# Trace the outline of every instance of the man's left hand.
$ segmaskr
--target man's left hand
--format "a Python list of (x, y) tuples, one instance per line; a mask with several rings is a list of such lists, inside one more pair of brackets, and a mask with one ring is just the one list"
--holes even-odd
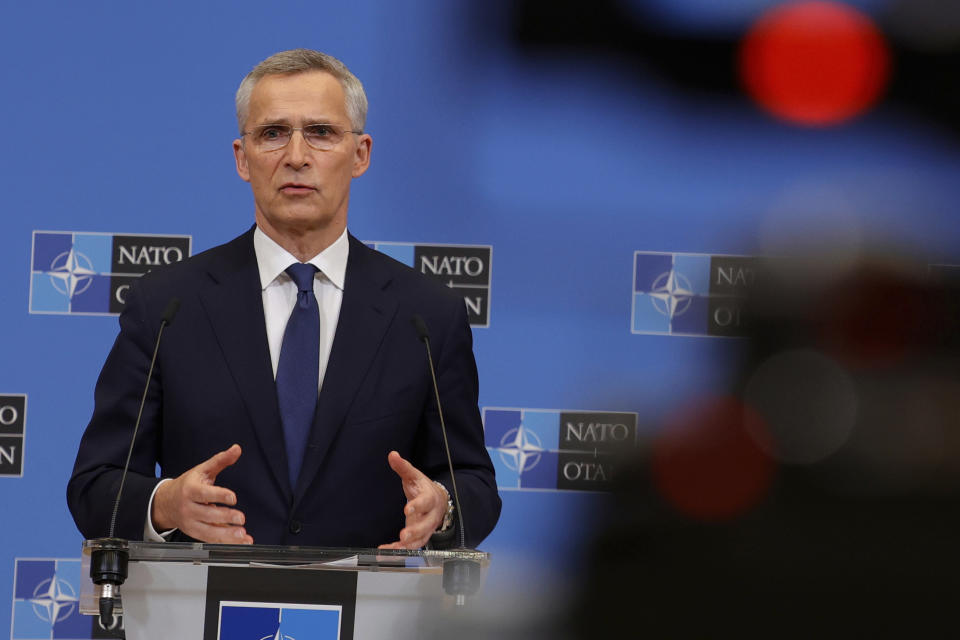
[(395, 451), (391, 451), (388, 456), (388, 464), (400, 477), (407, 503), (404, 509), (405, 527), (400, 531), (399, 540), (383, 545), (378, 548), (395, 549), (418, 549), (426, 545), (432, 534), (440, 527), (447, 509), (447, 497), (442, 489), (432, 480), (417, 469)]

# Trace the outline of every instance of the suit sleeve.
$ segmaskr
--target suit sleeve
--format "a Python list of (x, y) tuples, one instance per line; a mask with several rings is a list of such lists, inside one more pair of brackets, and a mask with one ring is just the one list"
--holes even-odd
[[(67, 489), (67, 502), (79, 530), (87, 539), (108, 536), (112, 511), (137, 416), (159, 326), (160, 310), (149, 309), (138, 282), (128, 290), (125, 308), (119, 319), (120, 331), (102, 369), (96, 385), (93, 415), (81, 439), (75, 464)], [(160, 436), (162, 387), (159, 363), (153, 373), (117, 517), (115, 536), (137, 540), (143, 537), (144, 519), (152, 491), (159, 481), (155, 474)]]
[[(493, 529), (499, 517), (501, 502), (497, 489), (494, 470), (485, 446), (483, 428), (478, 407), (478, 374), (472, 346), (472, 335), (463, 301), (458, 299), (445, 327), (430, 338), (449, 444), (462, 511), (466, 547), (476, 548)], [(436, 404), (432, 397), (424, 416), (431, 436), (422, 444), (429, 449), (423, 452), (431, 464), (425, 473), (448, 488), (452, 497), (454, 488), (450, 478)], [(435, 537), (431, 542), (435, 548), (460, 545), (459, 523), (456, 513), (454, 519), (456, 533), (452, 536)]]

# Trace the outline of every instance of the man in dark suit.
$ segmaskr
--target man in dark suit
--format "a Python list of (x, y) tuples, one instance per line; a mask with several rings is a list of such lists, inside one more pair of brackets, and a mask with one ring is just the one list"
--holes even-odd
[[(119, 511), (116, 535), (134, 539), (194, 539), (208, 542), (418, 548), (431, 541), (441, 547), (460, 541), (451, 501), (454, 478), (462, 500), (465, 544), (475, 547), (494, 527), (501, 507), (477, 409), (477, 374), (464, 302), (442, 286), (358, 242), (346, 230), (350, 183), (369, 167), (372, 138), (363, 132), (367, 103), (360, 82), (336, 59), (315, 51), (295, 50), (272, 55), (247, 75), (236, 96), (241, 137), (233, 144), (238, 174), (252, 185), (256, 226), (235, 240), (143, 277), (130, 289), (120, 321), (121, 330), (97, 382), (94, 413), (81, 442), (68, 493), (68, 503), (81, 532), (88, 537), (105, 536), (163, 309), (173, 297), (182, 302), (175, 322), (164, 331)], [(450, 478), (426, 357), (410, 319), (420, 314), (429, 328), (455, 472)]]

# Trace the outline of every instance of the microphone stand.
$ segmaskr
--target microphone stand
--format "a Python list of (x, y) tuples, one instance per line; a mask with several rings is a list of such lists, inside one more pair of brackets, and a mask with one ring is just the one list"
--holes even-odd
[[(466, 550), (464, 520), (455, 477), (436, 376), (430, 345), (429, 333), (426, 324), (420, 315), (413, 315), (412, 321), (420, 340), (424, 343), (438, 412), (451, 481), (454, 501), (458, 518), (460, 546), (454, 550)], [(444, 562), (442, 568), (442, 582), (446, 594), (455, 596), (456, 605), (464, 605), (467, 595), (474, 595), (479, 589), (481, 570), (479, 562), (461, 558), (454, 558)]]
[(90, 576), (94, 584), (101, 586), (101, 593), (98, 601), (99, 607), (99, 625), (106, 630), (113, 630), (118, 622), (114, 612), (116, 603), (120, 596), (119, 588), (125, 581), (128, 575), (129, 549), (127, 539), (115, 537), (115, 526), (123, 489), (130, 463), (136, 437), (138, 431), (164, 328), (170, 324), (179, 309), (180, 303), (179, 299), (173, 297), (168, 304), (162, 316), (158, 333), (146, 380), (144, 389), (118, 491), (113, 508), (108, 537), (95, 540), (98, 546), (91, 554)]

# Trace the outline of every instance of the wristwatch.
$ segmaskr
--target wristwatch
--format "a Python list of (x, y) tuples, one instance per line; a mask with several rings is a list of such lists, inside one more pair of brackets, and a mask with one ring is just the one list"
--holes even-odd
[(447, 531), (452, 527), (453, 523), (454, 504), (449, 492), (443, 484), (438, 481), (433, 481), (443, 492), (447, 499), (447, 508), (443, 520), (439, 529), (437, 529), (435, 533), (443, 533)]

